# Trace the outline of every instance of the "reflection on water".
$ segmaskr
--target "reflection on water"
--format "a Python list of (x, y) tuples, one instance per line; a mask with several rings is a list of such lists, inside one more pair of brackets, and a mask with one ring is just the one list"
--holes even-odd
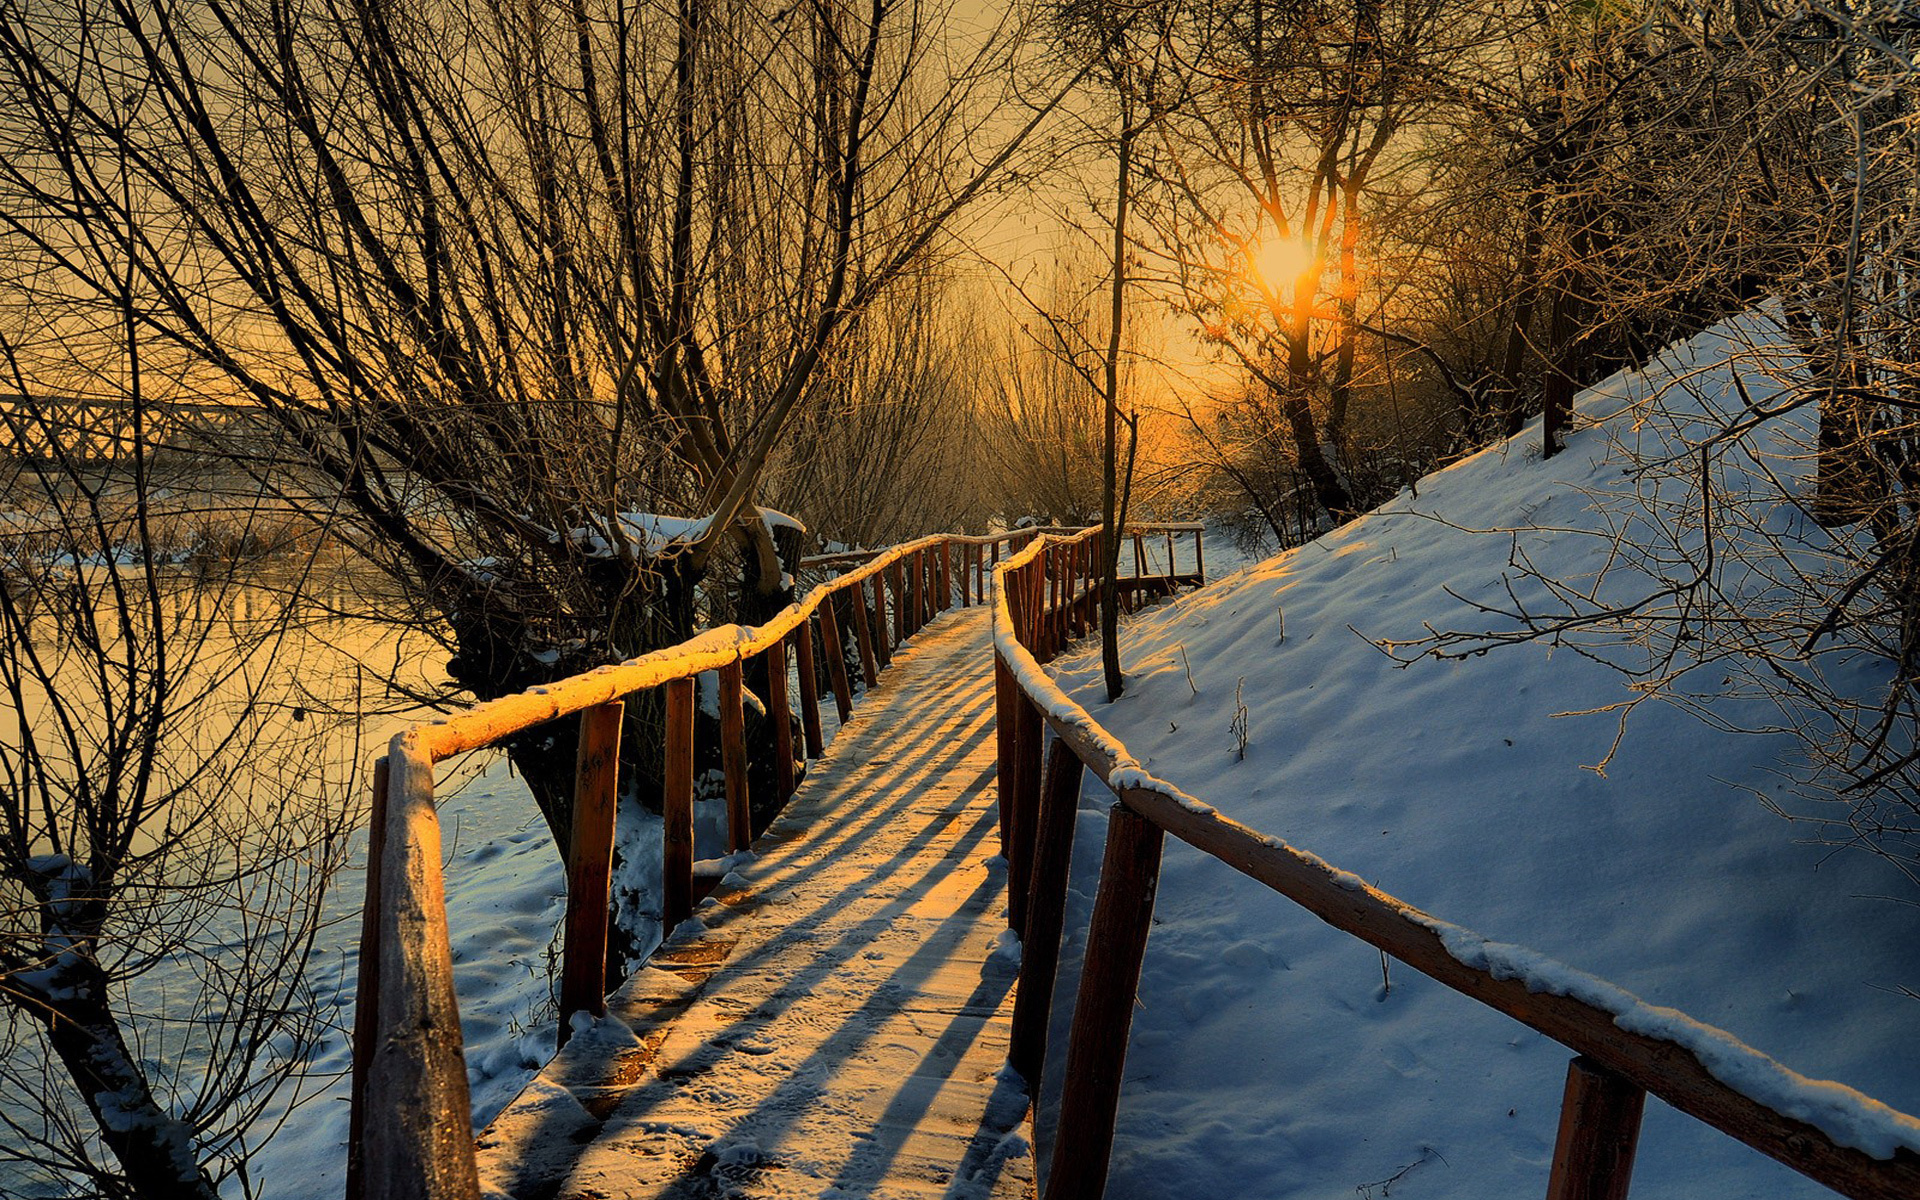
[[(170, 635), (186, 638), (170, 662), (187, 664), (177, 695), (194, 698), (198, 720), (183, 722), (174, 735), (190, 741), (173, 747), (187, 763), (220, 742), (242, 718), (261, 722), (264, 752), (247, 754), (250, 767), (264, 773), (244, 787), (219, 779), (220, 798), (237, 830), (286, 819), (288, 796), (318, 793), (337, 819), (364, 824), (367, 764), (392, 733), (423, 714), (417, 698), (440, 691), (444, 655), (430, 631), (343, 614), (365, 606), (365, 582), (341, 571), (325, 580), (264, 573), (241, 587), (197, 582), (190, 566), (164, 573), (157, 616)], [(193, 1063), (205, 1061), (231, 1026), (220, 986), (209, 978), (257, 927), (242, 901), (193, 915), (193, 961), (158, 952), (158, 942), (128, 952), (157, 959), (135, 979), (124, 1005), (136, 1044), (161, 1094), (189, 1104), (196, 1087)], [(125, 719), (115, 695), (118, 675), (102, 671), (77, 635), (89, 622), (85, 614), (55, 588), (31, 619), (31, 649), (47, 666), (51, 687), (26, 683), (21, 710), (0, 736), (45, 738), (62, 723)], [(364, 836), (354, 835), (349, 868), (333, 881), (309, 974), (315, 993), (295, 999), (332, 1028), (317, 1049), (323, 1070), (341, 1068), (350, 1019), (352, 963), (362, 888)], [(63, 1074), (45, 1062), (38, 1033), (20, 1021), (5, 1048), (4, 1074), (14, 1082), (41, 1080), (42, 1086), (0, 1097), (0, 1117), (38, 1129), (43, 1098), (70, 1093)], [(51, 1197), (70, 1194), (42, 1167), (0, 1161), (0, 1196)], [(112, 631), (105, 648), (112, 662), (151, 663), (137, 626), (130, 636)], [(502, 796), (494, 823), (516, 823), (545, 836), (530, 803)], [(292, 887), (324, 887), (309, 863), (287, 874)], [(91, 1121), (75, 1097), (66, 1098), (67, 1122), (84, 1131)], [(87, 756), (82, 747), (51, 765), (57, 770), (80, 770)], [(112, 566), (94, 563), (60, 567), (99, 580)], [(303, 1194), (287, 1179), (265, 1184), (265, 1195)], [(469, 843), (501, 833), (468, 824), (459, 837)], [(0, 1131), (0, 1158), (19, 1141), (19, 1135)], [(465, 770), (484, 770), (488, 756), (474, 755)], [(290, 1098), (285, 1093), (268, 1106), (269, 1119)]]

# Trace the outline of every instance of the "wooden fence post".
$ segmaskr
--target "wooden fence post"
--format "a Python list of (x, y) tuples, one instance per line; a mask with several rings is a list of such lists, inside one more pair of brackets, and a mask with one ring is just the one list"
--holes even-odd
[(849, 596), (854, 613), (854, 625), (864, 681), (865, 690), (871, 691), (877, 684), (878, 664), (870, 628), (863, 586), (856, 585), (838, 594)]
[(959, 549), (959, 561), (957, 565), (959, 580), (959, 600), (961, 607), (970, 607), (973, 602), (973, 591), (976, 573), (974, 565), (977, 559), (977, 546), (971, 543), (962, 543)]
[(834, 611), (834, 597), (830, 594), (820, 608), (820, 626), (823, 644), (822, 649), (827, 658), (828, 675), (836, 704), (839, 720), (843, 724), (849, 719), (851, 711), (851, 689), (848, 677), (843, 643), (837, 615)]
[(907, 580), (909, 589), (908, 616), (908, 634), (916, 634), (924, 623), (925, 581), (923, 555), (920, 550), (915, 550), (909, 557)]
[(906, 640), (906, 585), (900, 576), (900, 560), (896, 559), (891, 563), (887, 563), (887, 587), (893, 591), (893, 645), (898, 645)]
[(1644, 1107), (1645, 1091), (1582, 1055), (1569, 1064), (1548, 1188), (1548, 1200), (1626, 1200)]
[(366, 1115), (365, 1094), (368, 1072), (377, 1042), (380, 987), (380, 957), (381, 865), (385, 849), (389, 778), (389, 760), (384, 754), (375, 761), (368, 827), (367, 872), (357, 967), (350, 1088), (349, 1135), (345, 1195), (352, 1200), (363, 1195), (364, 1166), (361, 1156)]
[(1009, 928), (1017, 934), (1024, 932), (1041, 779), (1040, 774), (1045, 728), (1040, 711), (1017, 687), (1014, 691), (1014, 805), (1006, 815), (1012, 818), (1007, 822), (1008, 896)]
[(1194, 538), (1195, 566), (1195, 572), (1198, 583), (1204, 584), (1205, 580), (1203, 549), (1203, 534), (1201, 530), (1196, 529), (1193, 534)]
[(943, 612), (953, 604), (951, 580), (951, 544), (943, 539), (939, 545), (937, 560), (938, 587), (937, 592), (937, 612)]
[[(874, 605), (875, 627), (870, 631), (880, 666), (884, 668), (891, 665), (892, 646), (889, 641), (885, 584), (881, 573), (876, 573), (871, 578)], [(863, 589), (860, 593), (861, 603), (865, 602), (865, 594)]]
[(1074, 823), (1084, 766), (1065, 741), (1055, 740), (1047, 755), (1045, 777), (1039, 800), (1027, 914), (1010, 1040), (1009, 1061), (1028, 1083), (1029, 1095), (1039, 1096), (1064, 919)]
[(824, 740), (819, 708), (818, 677), (813, 641), (813, 620), (803, 620), (796, 630), (796, 660), (798, 676), (801, 682), (801, 710), (806, 752), (809, 759), (819, 759), (824, 754)]
[(1014, 804), (1014, 701), (1017, 691), (1010, 669), (996, 651), (994, 657), (995, 693), (995, 724), (998, 810), (997, 830), (1001, 857), (1011, 863), (1008, 833), (1010, 817)]
[(769, 719), (773, 725), (776, 779), (781, 805), (791, 798), (796, 786), (795, 779), (791, 708), (788, 681), (787, 639), (783, 637), (774, 641), (767, 649), (768, 693), (766, 704)]
[(1073, 1019), (1052, 1165), (1044, 1200), (1100, 1200), (1106, 1180), (1132, 1013), (1150, 925), (1164, 836), (1159, 827), (1117, 801), (1110, 810), (1106, 845)]
[(693, 678), (673, 679), (664, 684), (665, 712), (662, 813), (663, 821), (663, 938), (692, 913), (694, 743), (696, 682)]
[(737, 659), (719, 668), (719, 693), (722, 761), (728, 816), (730, 850), (737, 852), (750, 848), (752, 840), (751, 817), (744, 730), (744, 693), (741, 662)]
[(580, 715), (570, 846), (567, 858), (568, 887), (560, 991), (559, 1044), (564, 1046), (571, 1032), (570, 1016), (578, 1011), (601, 1017), (604, 1013), (612, 846), (616, 813), (620, 734), (624, 704), (616, 700), (585, 709)]

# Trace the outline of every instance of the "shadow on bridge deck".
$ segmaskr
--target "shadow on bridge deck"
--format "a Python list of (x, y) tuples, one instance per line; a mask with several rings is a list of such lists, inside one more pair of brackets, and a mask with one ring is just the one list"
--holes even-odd
[(996, 855), (991, 667), (983, 609), (943, 616), (910, 641), (745, 864), (608, 1004), (613, 1019), (584, 1030), (479, 1139), (482, 1181), (492, 1191), (529, 1200), (728, 1197), (1018, 1197), (1033, 1191), (1025, 1087), (1004, 1065), (1017, 961), (1004, 921), (1004, 870)]

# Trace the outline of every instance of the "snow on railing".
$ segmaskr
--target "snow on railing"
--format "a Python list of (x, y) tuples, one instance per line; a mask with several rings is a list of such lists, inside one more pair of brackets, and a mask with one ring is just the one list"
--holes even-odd
[[(460, 714), (419, 724), (397, 734), (376, 764), (356, 1002), (347, 1196), (387, 1200), (474, 1200), (479, 1195), (460, 1019), (454, 990), (434, 789), (436, 762), (561, 718), (580, 715), (561, 989), (562, 1031), (573, 1011), (604, 1012), (606, 925), (623, 698), (651, 688), (665, 689), (663, 824), (663, 926), (670, 929), (691, 912), (693, 900), (692, 819), (695, 679), (706, 670), (719, 673), (722, 759), (731, 847), (745, 850), (752, 837), (744, 737), (742, 671), (748, 660), (767, 655), (772, 751), (783, 801), (795, 788), (787, 655), (797, 658), (805, 757), (824, 753), (819, 707), (821, 674), (844, 722), (854, 698), (849, 660), (857, 655), (861, 680), (871, 685), (899, 645), (944, 609), (985, 601), (990, 573), (1003, 554), (1038, 537), (1040, 530), (1021, 529), (983, 536), (935, 535), (888, 549), (811, 562), (844, 570), (759, 627), (721, 626), (676, 646), (475, 706)], [(1142, 537), (1167, 532), (1170, 575), (1123, 580), (1132, 594), (1198, 580), (1203, 564), (1198, 525), (1142, 525), (1135, 534), (1138, 564)], [(1173, 533), (1193, 533), (1194, 573), (1172, 576)]]
[[(1166, 832), (1172, 834), (1298, 903), (1325, 922), (1573, 1049), (1548, 1188), (1549, 1200), (1626, 1197), (1644, 1098), (1649, 1093), (1844, 1195), (1885, 1200), (1920, 1198), (1920, 1121), (1841, 1084), (1805, 1078), (1727, 1033), (1526, 949), (1495, 942), (1426, 914), (1318, 858), (1240, 824), (1144, 770), (1123, 745), (1054, 682), (1040, 664), (1059, 650), (1079, 599), (1048, 583), (1071, 569), (1088, 535), (1037, 539), (998, 567), (991, 601), (1001, 752), (1001, 825), (1007, 834), (1010, 886), (1025, 892), (1011, 923), (1023, 942), (1010, 1057), (1037, 1096), (1065, 908), (1073, 820), (1084, 769), (1116, 793), (1072, 1021), (1054, 1149), (1042, 1200), (1098, 1200), (1106, 1182), (1123, 1064)], [(1042, 768), (1043, 723), (1055, 733)]]

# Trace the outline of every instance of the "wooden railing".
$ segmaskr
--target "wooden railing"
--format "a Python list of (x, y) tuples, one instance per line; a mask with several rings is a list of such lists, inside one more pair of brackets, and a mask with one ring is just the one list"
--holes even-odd
[[(769, 658), (767, 706), (782, 799), (794, 790), (789, 654), (796, 660), (804, 754), (810, 759), (824, 753), (817, 664), (843, 722), (853, 707), (848, 626), (862, 678), (871, 685), (901, 643), (942, 610), (984, 601), (993, 566), (1040, 531), (1025, 529), (978, 537), (941, 534), (882, 551), (809, 562), (845, 571), (758, 628), (722, 626), (678, 646), (474, 707), (461, 714), (415, 726), (396, 736), (376, 764), (356, 1003), (347, 1197), (401, 1200), (472, 1200), (478, 1195), (469, 1098), (441, 871), (441, 834), (433, 800), (435, 763), (557, 719), (580, 715), (561, 981), (562, 1030), (571, 1012), (603, 1013), (610, 866), (623, 698), (651, 688), (665, 689), (663, 797), (663, 928), (670, 929), (693, 908), (694, 681), (704, 671), (717, 671), (728, 830), (733, 849), (745, 849), (751, 838), (743, 707), (743, 668), (757, 656)], [(1203, 568), (1198, 526), (1143, 526), (1136, 538), (1138, 577), (1122, 581), (1130, 594), (1170, 590)], [(1170, 539), (1167, 575), (1145, 576), (1144, 536), (1165, 532)], [(1170, 556), (1174, 531), (1194, 536), (1194, 572), (1175, 577)]]
[[(1066, 1055), (1064, 1087), (1044, 1200), (1098, 1200), (1104, 1191), (1130, 1023), (1152, 912), (1164, 835), (1170, 833), (1301, 905), (1320, 919), (1573, 1050), (1547, 1190), (1550, 1200), (1621, 1200), (1627, 1192), (1645, 1094), (1651, 1094), (1844, 1195), (1889, 1200), (1920, 1198), (1920, 1123), (1840, 1084), (1810, 1082), (1723, 1032), (1646, 1004), (1602, 981), (1493, 944), (1435, 918), (1304, 852), (1250, 829), (1143, 771), (1118, 741), (1050, 680), (1039, 664), (1062, 646), (1063, 630), (1076, 628), (1085, 597), (1056, 583), (1076, 571), (1089, 536), (1039, 539), (1000, 565), (994, 599), (996, 702), (1001, 732), (1001, 824), (1008, 832), (1009, 878), (1026, 892), (1011, 921), (1024, 942), (1009, 1059), (1038, 1096), (1063, 922), (1073, 822), (1084, 771), (1091, 770), (1115, 795)], [(1845, 1144), (1828, 1129), (1903, 1127), (1883, 1158)], [(1722, 1081), (1727, 1076), (1774, 1080), (1776, 1100), (1827, 1126), (1788, 1115)], [(1043, 724), (1055, 734), (1042, 763)]]

